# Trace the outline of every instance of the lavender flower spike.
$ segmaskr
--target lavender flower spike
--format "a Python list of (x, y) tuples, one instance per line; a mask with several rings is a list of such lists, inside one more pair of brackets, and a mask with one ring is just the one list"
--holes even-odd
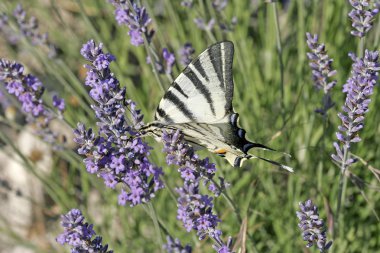
[(163, 247), (166, 251), (168, 253), (191, 253), (192, 251), (192, 250), (191, 246), (187, 245), (184, 247), (182, 246), (180, 241), (179, 239), (175, 239), (175, 241), (171, 236), (167, 236), (167, 244), (163, 245)]
[(171, 74), (172, 72), (172, 68), (175, 62), (175, 58), (174, 54), (169, 52), (167, 48), (164, 48), (162, 51), (163, 58), (165, 62), (165, 70), (166, 74)]
[(92, 107), (98, 120), (99, 133), (95, 134), (90, 127), (88, 130), (83, 124), (79, 123), (77, 129), (74, 130), (75, 140), (79, 145), (78, 153), (85, 156), (84, 162), (89, 173), (95, 174), (103, 179), (106, 186), (115, 189), (117, 185), (121, 185), (118, 201), (120, 205), (124, 205), (128, 203), (132, 206), (146, 202), (153, 198), (155, 192), (164, 187), (161, 180), (162, 170), (153, 165), (148, 159), (151, 149), (138, 135), (138, 130), (143, 124), (141, 115), (134, 102), (126, 99), (126, 92), (125, 88), (121, 88), (119, 82), (111, 71), (109, 65), (116, 59), (113, 55), (103, 52), (102, 44), (97, 44), (91, 40), (82, 47), (81, 54), (91, 63), (85, 67), (88, 69), (86, 80), (86, 85), (90, 87), (90, 95), (96, 103)]
[[(57, 116), (53, 112), (44, 105), (42, 99), (45, 89), (41, 81), (33, 75), (24, 73), (24, 68), (21, 64), (4, 59), (0, 59), (0, 83), (4, 84), (6, 90), (10, 94), (15, 96), (21, 104), (22, 111), (26, 116), (28, 123), (35, 124), (36, 134), (44, 138), (44, 140), (54, 145), (58, 149), (57, 142), (58, 135), (49, 128), (49, 123)], [(57, 99), (53, 103), (60, 115), (64, 112), (64, 99)]]
[(25, 10), (23, 9), (21, 4), (18, 4), (13, 13), (14, 17), (15, 17), (20, 30), (21, 30), (23, 36), (30, 40), (30, 41), (33, 45), (42, 46), (46, 47), (48, 51), (49, 57), (55, 57), (57, 53), (57, 51), (56, 46), (49, 41), (47, 33), (41, 34), (38, 29), (39, 28), (38, 23), (38, 21), (34, 16), (30, 17), (27, 21), (27, 16)]
[(115, 7), (115, 18), (119, 25), (124, 25), (128, 26), (129, 30), (128, 34), (131, 38), (131, 45), (138, 46), (144, 44), (144, 35), (149, 43), (153, 36), (154, 32), (153, 30), (149, 30), (148, 27), (152, 20), (149, 16), (145, 8), (146, 7), (139, 7), (134, 1), (116, 0), (109, 0)]
[(176, 190), (179, 194), (178, 203), (177, 219), (181, 220), (185, 229), (189, 232), (194, 229), (201, 241), (208, 236), (218, 242), (218, 249), (224, 245), (220, 238), (222, 232), (216, 228), (221, 220), (218, 217), (213, 211), (213, 198), (209, 196), (200, 193), (200, 184), (209, 185), (208, 189), (218, 196), (221, 189), (216, 187), (212, 181), (216, 171), (215, 165), (209, 162), (208, 158), (200, 159), (194, 152), (193, 148), (185, 142), (183, 134), (178, 130), (175, 132), (164, 132), (162, 138), (164, 145), (164, 151), (167, 155), (166, 160), (168, 165), (177, 165), (181, 176), (184, 181), (184, 185)]
[(186, 66), (191, 62), (193, 58), (192, 57), (195, 52), (194, 48), (193, 48), (191, 43), (185, 43), (183, 47), (179, 50), (180, 57), (180, 61), (181, 65), (185, 67)]
[(352, 26), (355, 30), (351, 31), (352, 36), (360, 37), (360, 38), (365, 36), (368, 31), (372, 28), (373, 22), (375, 18), (379, 11), (379, 3), (375, 3), (372, 10), (370, 6), (369, 0), (350, 0), (350, 3), (353, 8), (348, 15), (352, 21)]
[(326, 252), (332, 246), (332, 241), (326, 243), (326, 230), (323, 219), (319, 219), (319, 215), (317, 207), (313, 204), (311, 200), (308, 200), (304, 203), (300, 202), (299, 205), (301, 211), (299, 213), (297, 210), (297, 216), (300, 221), (298, 225), (302, 232), (303, 240), (308, 242), (307, 247), (312, 247), (315, 243), (320, 252)]
[(113, 253), (113, 251), (108, 249), (108, 245), (103, 246), (102, 241), (102, 237), (97, 236), (93, 239), (95, 233), (93, 229), (93, 225), (88, 225), (90, 224), (84, 222), (84, 218), (85, 219), (80, 210), (76, 209), (72, 209), (65, 215), (61, 216), (62, 220), (61, 224), (65, 231), (56, 238), (57, 242), (63, 245), (67, 244), (71, 246), (71, 252), (86, 252), (109, 253)]
[(213, 0), (212, 3), (213, 8), (217, 11), (220, 12), (224, 9), (225, 9), (228, 3), (228, 0)]
[(333, 61), (328, 55), (324, 44), (318, 44), (318, 35), (313, 35), (309, 33), (306, 33), (307, 40), (307, 44), (311, 51), (307, 53), (307, 57), (308, 57), (310, 61), (309, 65), (312, 70), (312, 78), (317, 89), (322, 89), (326, 95), (336, 84), (336, 80), (329, 82), (328, 78), (330, 78), (336, 74), (336, 70), (332, 69), (332, 63)]
[(342, 172), (352, 164), (354, 160), (348, 157), (347, 153), (350, 148), (351, 143), (355, 143), (360, 141), (359, 132), (364, 126), (364, 116), (368, 111), (369, 104), (371, 100), (370, 97), (372, 95), (374, 86), (378, 79), (378, 72), (380, 71), (379, 52), (366, 50), (364, 58), (359, 58), (351, 53), (350, 56), (354, 62), (352, 66), (351, 76), (345, 85), (343, 91), (347, 94), (344, 106), (342, 108), (342, 112), (338, 114), (339, 117), (343, 123), (338, 128), (339, 132), (335, 133), (340, 144), (335, 142), (334, 146), (336, 150), (336, 154), (331, 155), (333, 160), (342, 165)]

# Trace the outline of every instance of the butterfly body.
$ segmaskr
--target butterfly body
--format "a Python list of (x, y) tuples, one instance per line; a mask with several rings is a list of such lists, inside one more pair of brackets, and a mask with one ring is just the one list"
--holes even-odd
[(214, 153), (226, 158), (232, 166), (240, 167), (245, 159), (258, 158), (290, 170), (289, 167), (281, 165), (276, 162), (263, 158), (247, 154), (249, 149), (255, 147), (272, 150), (264, 145), (248, 141), (245, 137), (245, 130), (238, 126), (238, 114), (234, 112), (232, 105), (233, 91), (234, 87), (232, 73), (232, 68), (234, 49), (233, 42), (225, 41), (214, 44), (202, 53), (184, 69), (184, 71), (177, 77), (160, 102), (155, 113), (155, 121), (142, 128), (141, 131), (144, 134), (150, 134), (157, 138), (161, 138), (163, 131), (174, 130), (179, 130), (183, 133), (186, 140), (195, 147), (199, 146), (205, 148)]

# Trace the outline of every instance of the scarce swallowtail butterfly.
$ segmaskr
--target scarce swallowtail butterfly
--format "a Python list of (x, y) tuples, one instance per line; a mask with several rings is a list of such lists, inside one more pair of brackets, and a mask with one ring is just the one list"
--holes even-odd
[(274, 150), (261, 144), (248, 141), (245, 137), (246, 131), (238, 126), (238, 114), (233, 110), (232, 103), (234, 87), (232, 71), (234, 48), (233, 43), (229, 41), (223, 41), (215, 44), (209, 47), (187, 66), (181, 74), (177, 77), (160, 102), (155, 113), (155, 121), (147, 125), (141, 129), (141, 134), (148, 134), (160, 139), (162, 135), (163, 130), (179, 130), (184, 134), (185, 140), (194, 146), (199, 146), (207, 148), (210, 151), (226, 158), (230, 164), (236, 167), (240, 167), (245, 159), (257, 158), (278, 166), (289, 171), (293, 171), (292, 168), (268, 159), (249, 154), (248, 151), (252, 148), (259, 148), (269, 150)]

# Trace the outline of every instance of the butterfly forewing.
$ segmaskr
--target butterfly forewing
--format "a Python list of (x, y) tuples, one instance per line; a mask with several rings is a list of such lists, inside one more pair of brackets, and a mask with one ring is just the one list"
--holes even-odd
[(233, 84), (232, 75), (232, 66), (234, 49), (232, 42), (221, 42), (212, 46), (205, 51), (196, 59), (186, 67), (184, 71), (179, 75), (160, 102), (155, 115), (156, 120), (167, 123), (175, 124), (192, 122), (205, 123), (213, 123), (223, 121), (228, 121), (227, 117), (232, 111)]

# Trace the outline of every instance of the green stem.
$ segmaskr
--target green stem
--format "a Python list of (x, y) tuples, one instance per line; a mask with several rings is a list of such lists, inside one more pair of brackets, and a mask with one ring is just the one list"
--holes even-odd
[(156, 234), (156, 238), (157, 238), (156, 242), (160, 248), (162, 247), (163, 243), (163, 241), (160, 228), (161, 228), (161, 226), (156, 212), (152, 203), (150, 202), (144, 205), (148, 206), (146, 210), (147, 212), (151, 218), (153, 222)]
[(285, 100), (284, 89), (284, 68), (282, 50), (281, 35), (279, 25), (278, 14), (277, 9), (276, 2), (272, 2), (271, 4), (272, 6), (274, 17), (276, 32), (276, 43), (277, 47), (278, 57), (280, 68), (280, 81), (281, 99), (280, 104), (281, 102), (281, 111), (283, 122), (284, 125), (285, 123), (285, 105), (284, 98)]
[[(157, 69), (155, 62), (160, 60), (159, 59), (159, 58), (156, 52), (158, 52), (157, 51), (151, 43), (150, 44), (148, 38), (145, 33), (141, 33), (143, 34), (144, 44), (144, 46), (150, 60), (150, 65), (152, 66), (152, 70), (155, 77), (158, 83), (160, 88), (163, 93), (167, 90), (167, 87), (165, 87)], [(128, 1), (128, 4), (130, 9), (134, 15), (138, 15), (137, 14), (134, 9), (132, 4), (131, 1)], [(170, 82), (172, 82), (172, 78), (168, 78)]]
[(233, 210), (235, 214), (237, 219), (238, 219), (239, 223), (242, 223), (242, 219), (240, 213), (240, 211), (236, 204), (232, 199), (226, 192), (227, 191), (223, 190), (222, 189), (217, 182), (213, 179), (211, 179), (212, 182), (217, 188), (221, 193), (223, 197), (227, 200), (228, 204), (230, 205)]
[(357, 51), (358, 57), (362, 58), (364, 56), (364, 52), (365, 48), (364, 50), (365, 44), (365, 37), (364, 37), (360, 38), (360, 39), (358, 47), (358, 53)]
[(345, 196), (346, 189), (347, 183), (347, 179), (345, 175), (345, 174), (347, 167), (346, 163), (347, 163), (348, 158), (349, 154), (348, 155), (349, 150), (345, 145), (343, 152), (343, 157), (341, 165), (341, 172), (339, 180), (338, 194), (338, 198), (336, 210), (336, 215), (334, 227), (335, 227), (334, 232), (334, 238), (335, 238), (342, 233), (340, 225), (340, 219), (342, 219), (340, 215), (341, 210), (341, 206), (344, 200)]

